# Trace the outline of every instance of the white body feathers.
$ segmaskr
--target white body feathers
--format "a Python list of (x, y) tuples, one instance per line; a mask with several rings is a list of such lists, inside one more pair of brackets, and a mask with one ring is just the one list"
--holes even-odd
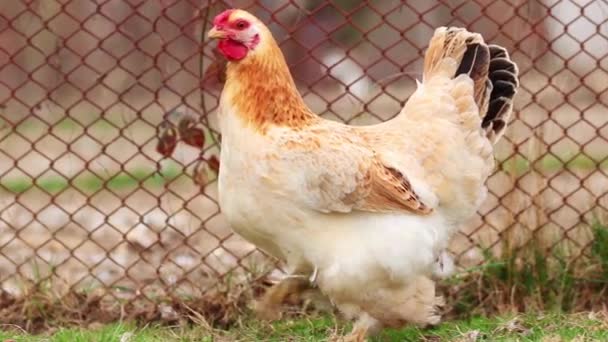
[(365, 332), (378, 321), (385, 325), (399, 326), (406, 322), (432, 323), (438, 320), (433, 306), (437, 303), (431, 276), (441, 276), (448, 268), (438, 267), (437, 260), (450, 262), (443, 252), (456, 229), (473, 215), (485, 197), (485, 182), (494, 166), (492, 145), (504, 131), (517, 85), (517, 69), (503, 48), (485, 45), (480, 35), (461, 29), (437, 28), (425, 57), (424, 78), (399, 115), (393, 119), (373, 126), (357, 127), (323, 119), (310, 112), (297, 92), (281, 52), (269, 31), (258, 19), (243, 11), (234, 11), (227, 20), (249, 20), (260, 36), (260, 45), (241, 61), (228, 64), (227, 81), (220, 100), (219, 115), (222, 137), (219, 182), (220, 206), (226, 218), (236, 232), (271, 255), (284, 260), (295, 272), (316, 273), (318, 285), (347, 315), (358, 316)]
[[(319, 284), (327, 290), (357, 293), (389, 284), (403, 284), (420, 275), (429, 275), (434, 271), (435, 261), (448, 242), (457, 225), (472, 215), (484, 197), (485, 191), (483, 183), (492, 167), (491, 146), (483, 135), (478, 114), (472, 98), (472, 82), (466, 76), (453, 80), (446, 77), (436, 81), (442, 88), (432, 83), (417, 90), (400, 116), (386, 123), (367, 127), (351, 127), (329, 121), (320, 121), (319, 125), (297, 131), (276, 127), (262, 135), (245, 124), (228, 102), (222, 101), (220, 119), (223, 137), (219, 186), (221, 208), (235, 231), (270, 254), (287, 261), (292, 267), (300, 269), (318, 269)], [(357, 159), (371, 152), (370, 147), (387, 163), (406, 171), (413, 188), (424, 203), (434, 208), (433, 213), (426, 215), (404, 212), (377, 212), (353, 211), (331, 195), (356, 187), (351, 172), (357, 173)], [(360, 134), (371, 146), (359, 145), (353, 132)], [(308, 145), (306, 141), (309, 136), (321, 145)], [(343, 176), (343, 180), (328, 179)]]

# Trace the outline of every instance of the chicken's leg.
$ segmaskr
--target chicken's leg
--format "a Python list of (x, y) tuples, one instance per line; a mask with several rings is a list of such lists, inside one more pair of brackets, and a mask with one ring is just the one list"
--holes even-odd
[(359, 317), (357, 321), (356, 321), (350, 334), (346, 335), (342, 340), (342, 342), (365, 342), (367, 337), (375, 334), (382, 328), (382, 324), (376, 319), (372, 317), (368, 314), (364, 312)]
[(259, 318), (269, 321), (272, 321), (280, 319), (282, 314), (281, 306), (288, 297), (293, 296), (298, 296), (312, 286), (309, 278), (296, 272), (291, 275), (283, 279), (278, 283), (269, 288), (255, 304), (254, 306), (254, 310)]

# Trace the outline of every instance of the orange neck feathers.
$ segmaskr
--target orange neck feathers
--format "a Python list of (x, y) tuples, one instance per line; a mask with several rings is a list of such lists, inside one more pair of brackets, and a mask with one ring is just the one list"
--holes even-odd
[(265, 132), (269, 126), (285, 126), (293, 128), (304, 127), (318, 118), (305, 104), (297, 90), (283, 55), (280, 49), (270, 34), (263, 34), (261, 43), (256, 50), (251, 52), (246, 58), (238, 62), (230, 62), (227, 67), (226, 80), (224, 91), (237, 114), (250, 125), (261, 132)]

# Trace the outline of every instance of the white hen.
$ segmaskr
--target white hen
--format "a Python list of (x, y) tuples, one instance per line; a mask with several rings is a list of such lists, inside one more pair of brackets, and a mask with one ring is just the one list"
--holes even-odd
[(433, 307), (438, 303), (430, 277), (438, 257), (459, 225), (475, 213), (486, 193), (484, 183), (494, 167), (493, 145), (503, 133), (512, 108), (512, 100), (518, 86), (517, 69), (504, 48), (485, 44), (481, 35), (457, 28), (440, 28), (435, 31), (425, 58), (423, 80), (398, 116), (381, 124), (357, 127), (323, 119), (311, 112), (298, 93), (281, 52), (267, 27), (251, 14), (241, 10), (228, 10), (215, 18), (210, 37), (219, 39), (219, 51), (228, 59), (226, 83), (220, 101), (219, 117), (222, 136), (219, 186), (221, 210), (235, 231), (263, 250), (287, 262), (295, 274), (315, 275), (317, 285), (344, 313), (358, 320), (351, 337), (358, 340), (380, 326), (399, 326), (407, 322), (436, 323), (439, 319)]

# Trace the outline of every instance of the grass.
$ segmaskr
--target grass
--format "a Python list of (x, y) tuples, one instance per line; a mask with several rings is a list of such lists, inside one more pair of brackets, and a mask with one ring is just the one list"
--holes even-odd
[(493, 255), (490, 251), (486, 251), (484, 264), (465, 270), (446, 280), (443, 285), (452, 305), (452, 314), (462, 317), (462, 315), (498, 313), (509, 311), (525, 312), (532, 311), (547, 311), (568, 312), (590, 310), (603, 310), (606, 303), (605, 294), (608, 289), (608, 225), (596, 221), (589, 226), (593, 236), (593, 242), (586, 255), (581, 254), (569, 255), (567, 251), (567, 241), (563, 241), (549, 248), (541, 248), (537, 237), (519, 248), (508, 247), (508, 237), (502, 240), (505, 252), (500, 256)]
[[(12, 326), (5, 326), (0, 333), (0, 341), (10, 340), (27, 342), (40, 341), (58, 342), (69, 341), (79, 342), (90, 341), (108, 342), (164, 341), (313, 341), (326, 341), (330, 337), (335, 337), (348, 332), (351, 326), (339, 326), (336, 321), (326, 316), (285, 319), (272, 324), (267, 324), (251, 319), (244, 321), (238, 326), (226, 331), (210, 331), (207, 327), (194, 325), (173, 327), (150, 325), (138, 329), (135, 325), (122, 323), (86, 328), (61, 329), (46, 335), (29, 335)], [(473, 341), (477, 340), (500, 341), (569, 341), (573, 340), (586, 341), (592, 340), (603, 341), (608, 340), (608, 318), (605, 314), (597, 313), (562, 314), (555, 313), (549, 314), (528, 313), (516, 316), (503, 316), (491, 318), (475, 317), (465, 320), (451, 321), (445, 322), (434, 328), (426, 329), (411, 327), (399, 330), (387, 330), (374, 338), (373, 341)]]
[(61, 329), (53, 333), (44, 335), (29, 335), (20, 332), (13, 327), (7, 327), (13, 331), (9, 331), (0, 332), (0, 341), (31, 342), (39, 341), (60, 342), (88, 342), (92, 341), (101, 342), (122, 342), (167, 341), (212, 341), (211, 335), (203, 332), (202, 329), (188, 328), (188, 334), (192, 337), (197, 334), (197, 338), (187, 338), (184, 333), (183, 338), (178, 335), (179, 332), (175, 329), (169, 329), (165, 327), (147, 327), (138, 329), (133, 325), (121, 323), (85, 329), (73, 328), (75, 329)]
[(558, 155), (548, 153), (533, 162), (519, 155), (507, 159), (502, 161), (496, 161), (501, 169), (515, 176), (520, 176), (533, 169), (546, 173), (551, 173), (562, 170), (582, 170), (605, 169), (608, 165), (608, 160), (606, 156), (594, 158), (582, 153), (562, 153)]
[(23, 177), (17, 177), (0, 180), (0, 186), (10, 192), (15, 193), (21, 193), (27, 191), (35, 185), (39, 188), (51, 194), (56, 194), (70, 187), (74, 187), (86, 193), (94, 193), (105, 187), (116, 191), (124, 189), (138, 187), (141, 183), (147, 187), (160, 187), (183, 174), (183, 172), (177, 164), (174, 163), (167, 166), (160, 172), (147, 168), (136, 168), (132, 170), (119, 172), (106, 177), (102, 177), (89, 171), (84, 172), (73, 178), (69, 179), (59, 176), (51, 176), (41, 177), (34, 179)]

